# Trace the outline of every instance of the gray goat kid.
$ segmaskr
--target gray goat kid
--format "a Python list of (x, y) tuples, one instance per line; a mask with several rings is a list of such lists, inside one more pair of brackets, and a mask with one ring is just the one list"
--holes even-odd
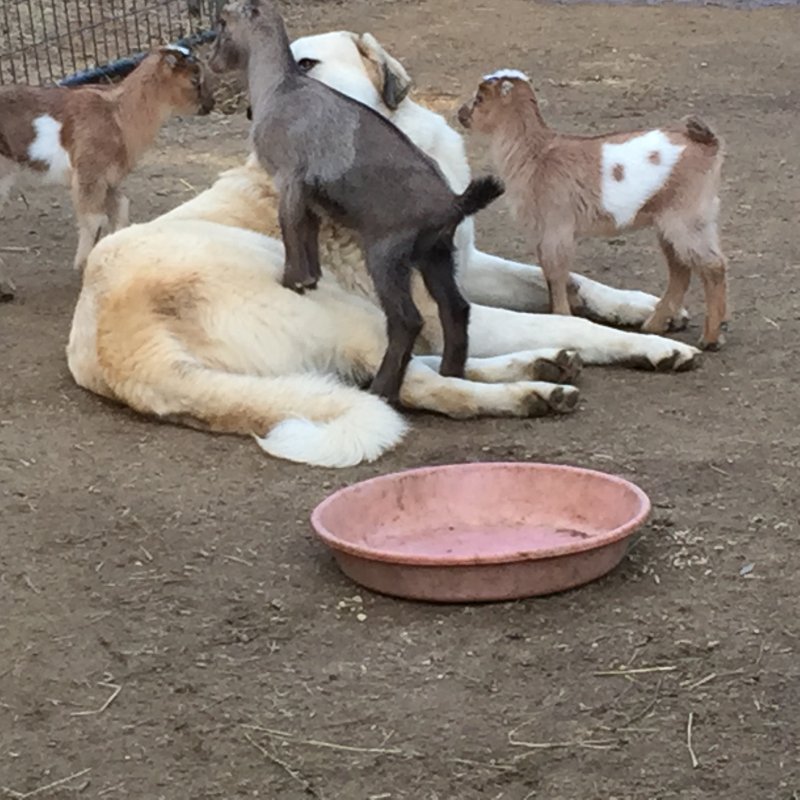
[(370, 390), (397, 403), (404, 374), (423, 321), (411, 295), (411, 269), (416, 266), (437, 305), (445, 337), (441, 375), (463, 377), (468, 341), (469, 305), (456, 285), (453, 237), (457, 225), (504, 193), (500, 180), (490, 176), (472, 181), (462, 195), (454, 194), (436, 164), (384, 117), (362, 104), (304, 75), (293, 59), (284, 22), (271, 0), (236, 0), (221, 10), (210, 65), (214, 71), (241, 70), (248, 74), (253, 123), (252, 135), (255, 152), (280, 192), (279, 221), (286, 251), (283, 285), (298, 291), (315, 287), (321, 275), (318, 247), (320, 216), (324, 214), (359, 234), (368, 269), (387, 320), (388, 346)]

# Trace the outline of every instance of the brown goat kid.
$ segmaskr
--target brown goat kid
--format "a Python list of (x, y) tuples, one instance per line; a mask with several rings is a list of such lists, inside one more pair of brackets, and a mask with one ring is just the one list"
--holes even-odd
[(0, 87), (0, 209), (5, 202), (21, 171), (37, 174), (44, 182), (70, 185), (79, 229), (75, 268), (82, 269), (92, 248), (106, 229), (116, 230), (128, 224), (129, 201), (120, 191), (121, 184), (153, 142), (163, 124), (173, 114), (207, 114), (213, 107), (213, 98), (203, 65), (184, 47), (162, 47), (148, 54), (137, 68), (119, 84), (111, 87), (89, 86), (74, 88), (18, 86)]
[(483, 78), (473, 99), (458, 110), (462, 126), (489, 135), (492, 158), (504, 182), (514, 215), (528, 230), (550, 288), (552, 312), (570, 315), (569, 274), (578, 237), (609, 236), (625, 230), (654, 226), (669, 269), (668, 287), (643, 329), (662, 334), (678, 319), (693, 270), (698, 272), (704, 285), (706, 314), (701, 347), (714, 350), (724, 342), (722, 330), (727, 320), (727, 265), (718, 238), (718, 192), (723, 155), (722, 141), (696, 117), (665, 128), (587, 137), (558, 134), (544, 123), (529, 77), (516, 70), (502, 70)]

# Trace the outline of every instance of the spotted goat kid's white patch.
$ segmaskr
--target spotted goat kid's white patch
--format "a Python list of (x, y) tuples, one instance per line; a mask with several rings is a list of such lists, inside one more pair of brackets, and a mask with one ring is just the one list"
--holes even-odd
[(41, 115), (34, 120), (33, 125), (36, 135), (28, 149), (28, 155), (30, 159), (42, 162), (48, 165), (48, 170), (43, 177), (48, 181), (60, 183), (69, 183), (71, 175), (72, 167), (69, 155), (61, 144), (60, 135), (62, 124), (50, 115)]
[(665, 185), (685, 146), (672, 144), (667, 136), (660, 130), (655, 129), (620, 144), (606, 143), (602, 145), (602, 203), (604, 208), (614, 219), (618, 227), (622, 228), (632, 223), (642, 206)]
[(176, 52), (181, 54), (187, 58), (192, 56), (192, 52), (189, 48), (182, 45), (173, 44), (171, 45), (166, 45), (163, 49)]

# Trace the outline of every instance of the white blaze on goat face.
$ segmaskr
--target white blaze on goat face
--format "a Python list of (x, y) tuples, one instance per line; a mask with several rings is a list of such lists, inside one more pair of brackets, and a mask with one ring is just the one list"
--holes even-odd
[(69, 183), (72, 167), (69, 155), (62, 145), (60, 137), (62, 124), (50, 115), (45, 114), (36, 118), (32, 123), (36, 134), (28, 149), (28, 155), (31, 160), (41, 162), (48, 165), (47, 171), (43, 176), (45, 180), (56, 183)]
[(662, 130), (653, 130), (618, 144), (605, 142), (602, 146), (601, 168), (602, 172), (602, 203), (605, 211), (613, 217), (618, 228), (623, 228), (632, 223), (644, 204), (665, 185), (685, 146), (673, 145)]
[(180, 45), (173, 44), (171, 45), (166, 45), (163, 49), (176, 52), (188, 58), (192, 56), (192, 51), (187, 47)]
[(504, 79), (518, 80), (522, 80), (530, 83), (530, 78), (522, 71), (515, 69), (504, 68), (487, 75), (483, 76), (482, 80), (486, 82)]

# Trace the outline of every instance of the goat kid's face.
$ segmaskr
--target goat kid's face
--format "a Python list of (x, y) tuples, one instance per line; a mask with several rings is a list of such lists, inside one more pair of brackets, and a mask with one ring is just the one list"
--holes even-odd
[(530, 86), (527, 81), (517, 78), (491, 78), (483, 81), (479, 86), (472, 100), (462, 105), (457, 114), (460, 124), (464, 127), (480, 133), (492, 133), (500, 124), (504, 115), (504, 111), (516, 101), (516, 95), (526, 89), (530, 93)]
[(276, 34), (276, 28), (283, 29), (283, 21), (275, 5), (273, 0), (232, 0), (222, 7), (217, 21), (216, 36), (209, 61), (212, 71), (219, 73), (230, 71), (243, 71), (247, 69), (250, 50), (250, 38), (254, 28), (258, 28), (261, 33)]
[(207, 71), (203, 64), (187, 49), (175, 47), (166, 47), (161, 49), (162, 69), (169, 72), (172, 95), (171, 99), (173, 107), (180, 113), (206, 115), (214, 108), (213, 92)]
[(244, 71), (247, 67), (249, 51), (248, 42), (248, 26), (251, 22), (251, 15), (257, 13), (250, 4), (240, 2), (230, 2), (223, 7), (218, 18), (216, 28), (216, 35), (209, 60), (209, 66), (214, 73), (221, 73), (233, 71)]

